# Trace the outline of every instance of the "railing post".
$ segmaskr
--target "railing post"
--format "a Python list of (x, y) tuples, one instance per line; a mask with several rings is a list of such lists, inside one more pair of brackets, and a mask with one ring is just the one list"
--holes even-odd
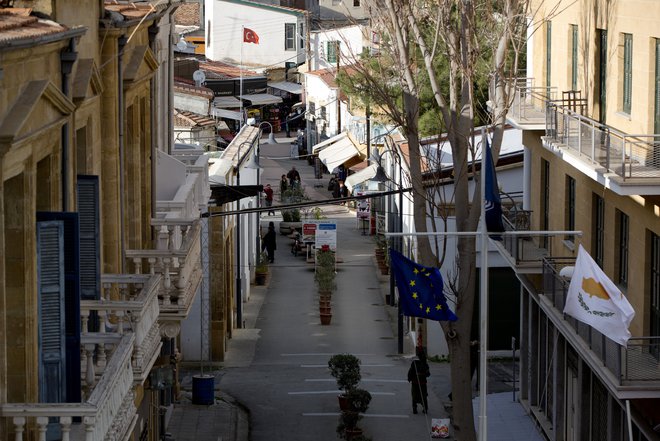
[(38, 433), (38, 440), (41, 441), (46, 441), (46, 434), (48, 423), (48, 417), (38, 417), (36, 418)]
[(14, 417), (13, 420), (14, 427), (15, 433), (15, 441), (23, 441), (23, 434), (25, 430), (26, 421), (26, 417)]
[(70, 439), (70, 433), (72, 421), (72, 417), (60, 417), (60, 422), (62, 434), (62, 441), (69, 441)]

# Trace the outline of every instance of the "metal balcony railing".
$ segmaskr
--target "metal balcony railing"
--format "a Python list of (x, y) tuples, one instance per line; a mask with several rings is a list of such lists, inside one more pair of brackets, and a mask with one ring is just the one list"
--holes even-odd
[[(590, 326), (579, 321), (569, 316), (564, 316), (564, 320), (570, 325), (578, 336), (584, 341), (603, 364), (618, 380), (621, 387), (638, 384), (645, 382), (660, 382), (660, 337), (634, 337), (628, 340), (628, 347), (621, 346)], [(575, 265), (575, 258), (545, 258), (543, 268), (543, 293), (552, 303), (557, 310), (563, 312), (570, 281), (559, 275), (562, 267)]]
[(589, 118), (556, 102), (549, 102), (546, 114), (546, 141), (566, 148), (575, 153), (581, 158), (619, 176), (624, 180), (634, 178), (660, 178), (660, 134), (628, 134)]
[(516, 120), (520, 124), (543, 124), (545, 121), (545, 114), (547, 107), (547, 102), (555, 99), (557, 94), (557, 89), (553, 87), (533, 87), (533, 78), (518, 78), (515, 82), (513, 93), (513, 98), (509, 112), (509, 116)]
[[(544, 257), (550, 254), (551, 248), (551, 242), (545, 240), (545, 236), (523, 235), (503, 235), (501, 243), (511, 257), (517, 267), (524, 264), (540, 267)], [(503, 207), (505, 211), (503, 215), (503, 224), (506, 231), (529, 231), (531, 223), (531, 219), (532, 211), (519, 209), (515, 207), (507, 208)]]

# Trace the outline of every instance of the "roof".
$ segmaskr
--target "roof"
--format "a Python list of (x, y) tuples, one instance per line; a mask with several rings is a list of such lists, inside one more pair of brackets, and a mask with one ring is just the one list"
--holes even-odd
[(290, 7), (274, 5), (266, 4), (259, 3), (245, 0), (219, 0), (229, 3), (254, 7), (261, 9), (271, 10), (276, 12), (280, 12), (298, 16), (304, 16), (307, 12), (304, 10)]
[(189, 111), (185, 111), (177, 109), (174, 109), (174, 114), (175, 122), (182, 123), (176, 125), (193, 127), (197, 126), (202, 127), (208, 127), (215, 126), (215, 120), (207, 116), (197, 114)]
[[(241, 69), (236, 66), (216, 61), (199, 61), (199, 69), (216, 74), (217, 78), (222, 79), (232, 79), (241, 77)], [(264, 76), (252, 71), (243, 69), (242, 74), (243, 78), (256, 77), (262, 77)]]
[(317, 76), (331, 88), (337, 88), (338, 86), (336, 82), (336, 68), (328, 68), (311, 71), (305, 73), (306, 75), (310, 75)]
[(32, 9), (28, 8), (5, 8), (0, 10), (0, 45), (6, 42), (22, 40), (33, 40), (48, 35), (53, 35), (66, 32), (70, 29), (63, 25), (50, 20), (41, 19), (31, 15)]
[(173, 89), (175, 93), (183, 93), (191, 95), (195, 95), (210, 99), (214, 98), (214, 94), (212, 90), (205, 87), (199, 86), (192, 84), (188, 81), (179, 78), (175, 78), (173, 85)]
[[(153, 12), (157, 12), (160, 8), (154, 7), (150, 1), (128, 1), (108, 0), (104, 0), (104, 10), (120, 14), (126, 20), (136, 20), (144, 18)], [(113, 18), (114, 21), (119, 21), (115, 18)]]

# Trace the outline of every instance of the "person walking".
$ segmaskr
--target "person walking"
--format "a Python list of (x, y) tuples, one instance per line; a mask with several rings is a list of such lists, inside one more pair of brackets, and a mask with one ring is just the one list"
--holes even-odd
[(419, 347), (416, 349), (417, 359), (413, 360), (407, 374), (408, 383), (411, 383), (411, 392), (413, 413), (417, 415), (417, 404), (422, 404), (424, 414), (428, 413), (428, 402), (427, 379), (430, 375), (430, 370), (426, 359), (426, 355), (424, 349)]
[(268, 257), (270, 263), (274, 263), (274, 253), (276, 249), (276, 235), (275, 231), (274, 222), (270, 221), (267, 232), (262, 239), (262, 244), (261, 249), (263, 253), (264, 249), (267, 253)]
[(296, 170), (295, 166), (292, 166), (291, 170), (288, 172), (286, 176), (289, 180), (289, 184), (292, 188), (294, 186), (293, 185), (296, 180), (300, 181), (300, 175), (298, 171)]
[[(340, 179), (339, 184), (339, 190), (338, 188), (339, 197), (342, 198), (348, 197), (348, 189), (345, 185), (343, 180), (342, 182)], [(345, 205), (346, 204), (345, 200), (344, 202), (341, 202), (341, 205)]]
[(282, 202), (284, 193), (286, 192), (289, 186), (288, 181), (286, 175), (282, 174), (280, 182), (279, 184), (280, 198), (280, 202), (281, 200)]
[[(263, 191), (265, 194), (265, 203), (266, 207), (272, 207), (273, 203), (273, 197), (274, 193), (272, 188), (270, 184), (266, 184)], [(272, 210), (268, 210), (268, 216), (273, 215), (276, 213)]]

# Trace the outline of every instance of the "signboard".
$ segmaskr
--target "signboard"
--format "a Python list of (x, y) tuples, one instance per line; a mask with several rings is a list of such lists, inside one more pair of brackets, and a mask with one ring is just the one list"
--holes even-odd
[(315, 248), (320, 249), (324, 245), (328, 245), (332, 251), (336, 251), (337, 247), (337, 226), (335, 222), (321, 222), (316, 225), (315, 244)]
[[(362, 199), (357, 201), (357, 219), (368, 219), (370, 216), (370, 198), (368, 199)], [(357, 195), (359, 196), (365, 194), (364, 192), (358, 192)]]
[(302, 242), (306, 243), (315, 242), (316, 231), (317, 229), (317, 224), (315, 223), (303, 223), (302, 226)]

